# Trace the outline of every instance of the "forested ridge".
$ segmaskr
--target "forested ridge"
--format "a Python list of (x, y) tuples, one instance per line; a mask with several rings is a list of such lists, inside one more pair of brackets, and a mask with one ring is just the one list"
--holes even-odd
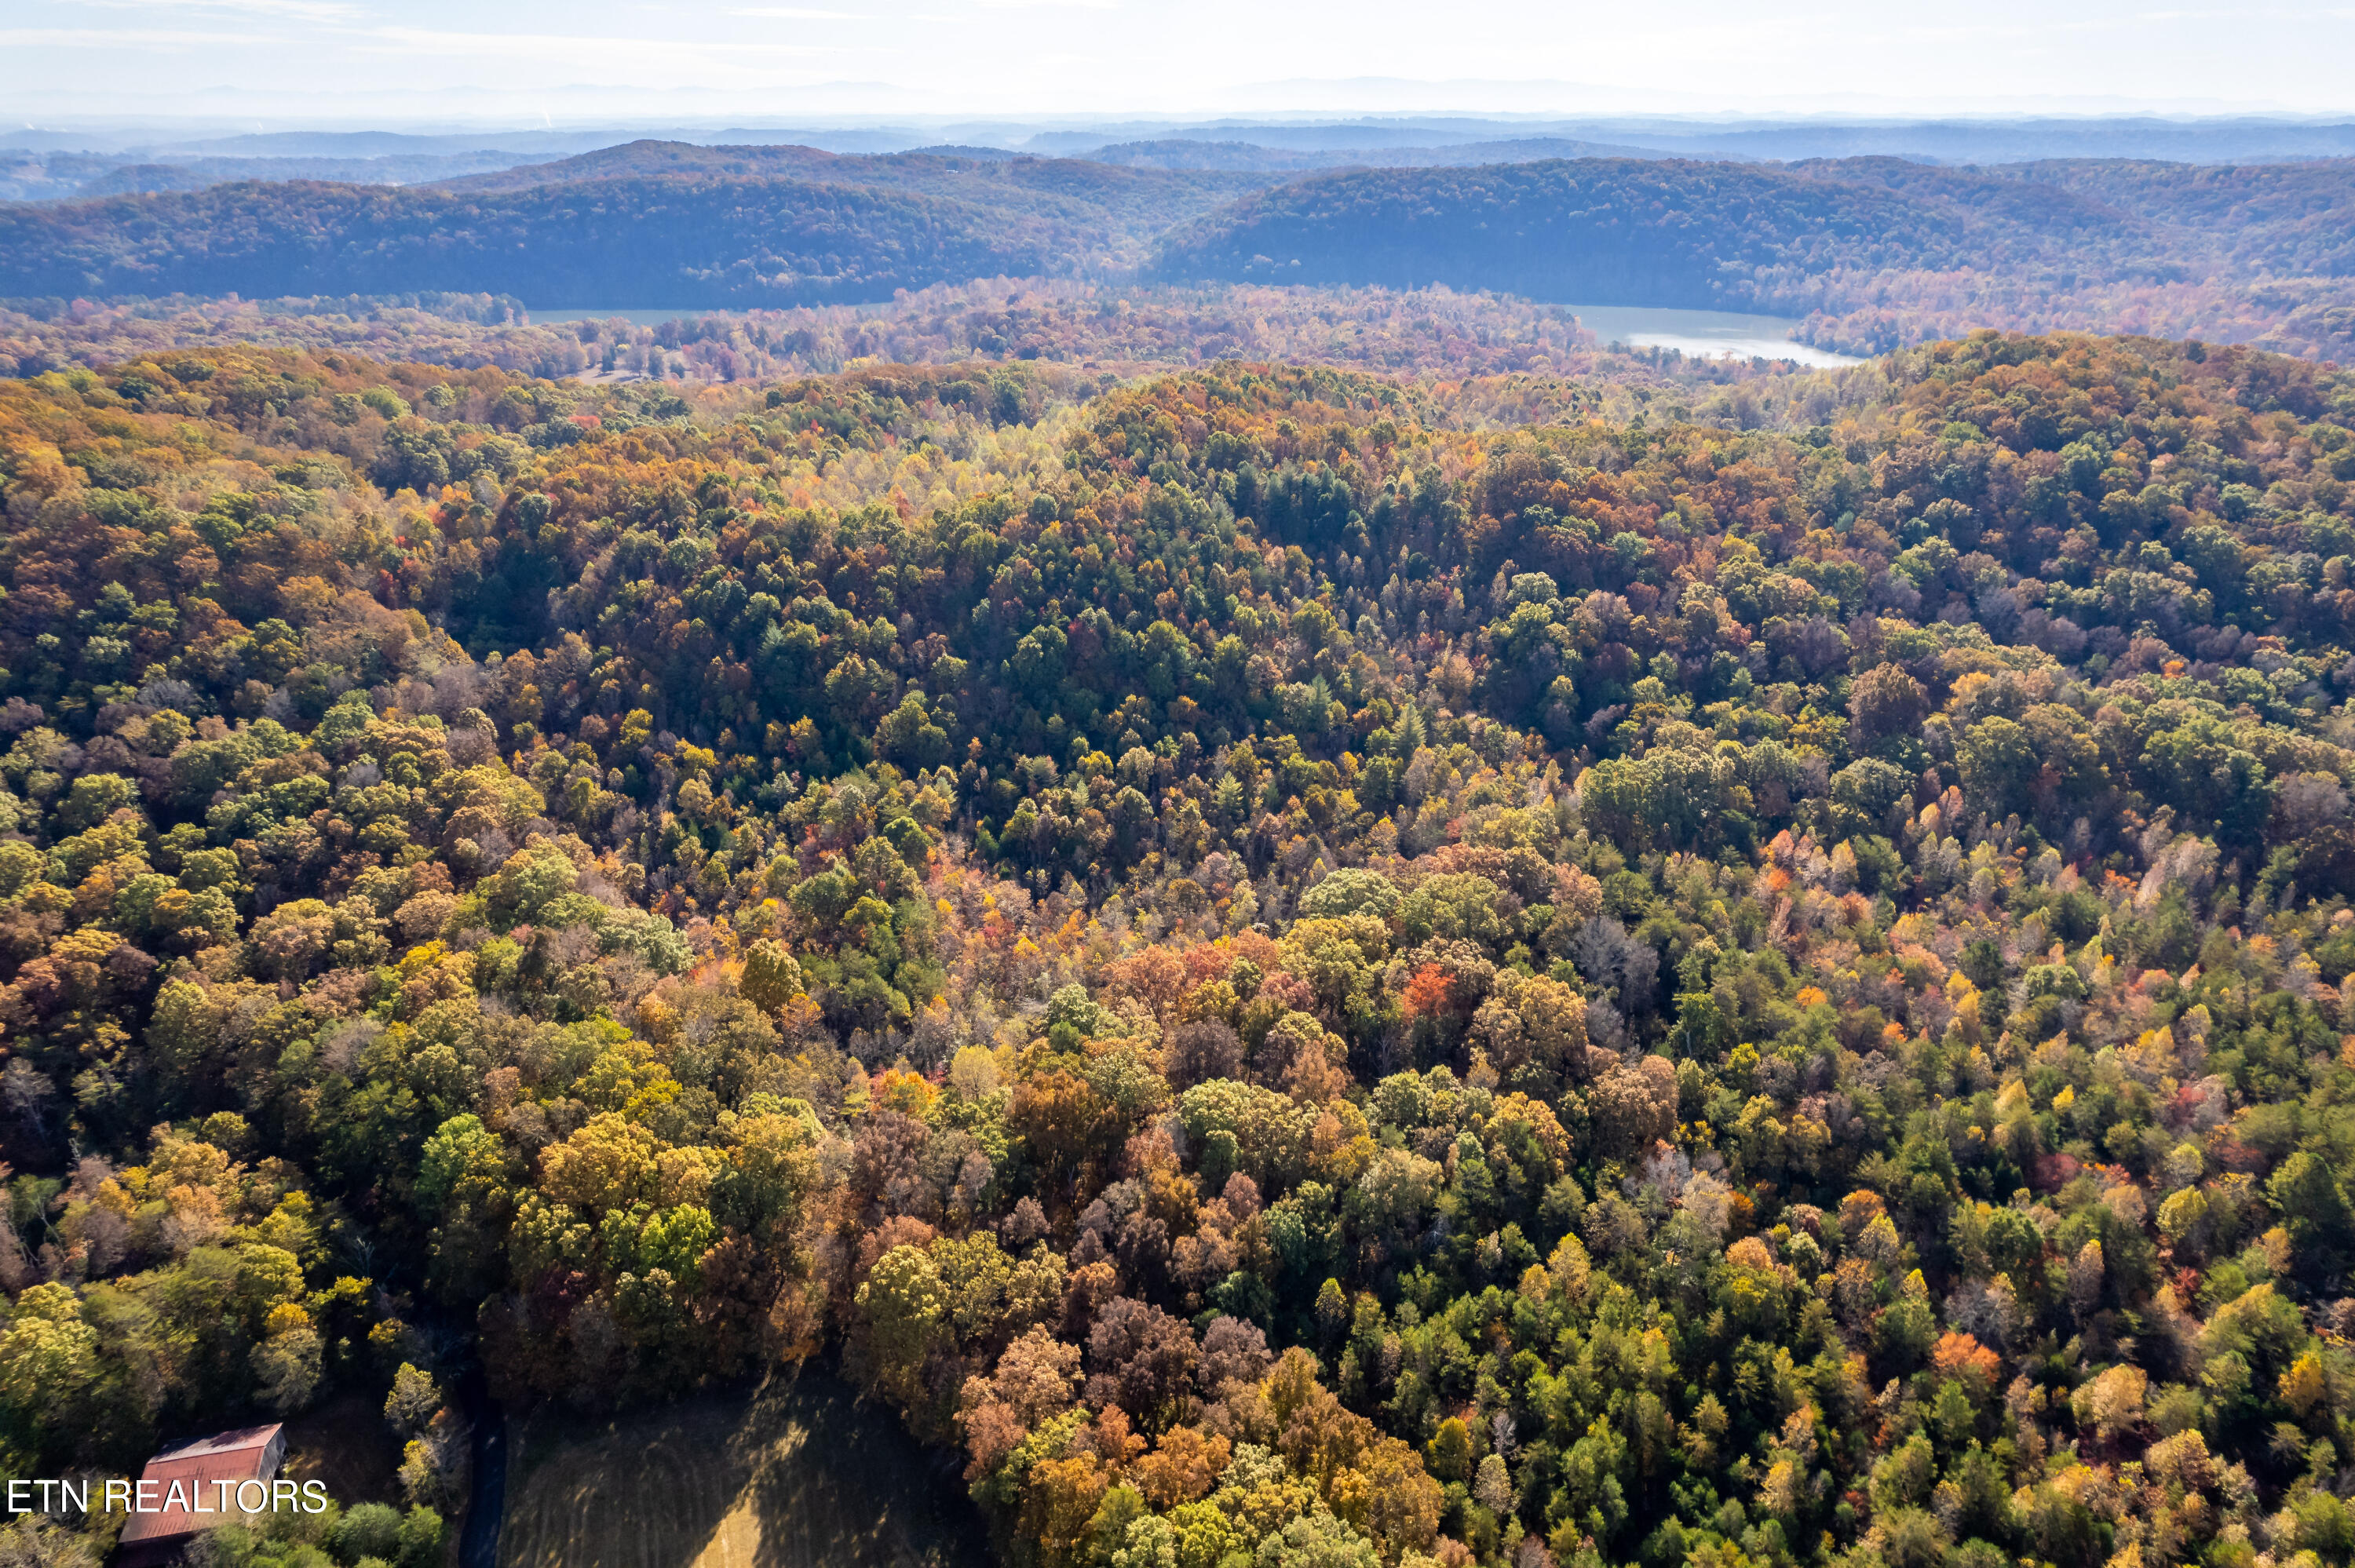
[[(1502, 291), (1547, 299), (1609, 299), (1632, 303), (1750, 302), (1750, 270), (1777, 261), (1806, 274), (1863, 245), (1871, 262), (1952, 267), (1971, 238), (1958, 214), (1934, 211), (1878, 182), (1813, 178), (1774, 166), (1597, 158), (1464, 169), (1349, 171), (1295, 181), (1210, 214), (1165, 242), (1158, 267), (1165, 277), (1285, 276), (1288, 281), (1414, 287), (1439, 281), (1464, 288), (1476, 273)], [(2042, 223), (2101, 217), (2065, 192), (2020, 190), (2043, 198)]]
[(800, 148), (710, 149), (644, 143), (562, 162), (543, 178), (539, 165), (433, 188), (248, 181), (183, 193), (123, 196), (79, 203), (0, 206), (0, 284), (11, 296), (200, 293), (257, 296), (444, 291), (523, 294), (538, 303), (772, 306), (886, 301), (900, 290), (997, 276), (1067, 276), (1134, 266), (1154, 235), (1254, 182), (1231, 175), (1118, 169), (1073, 161), (1007, 163), (915, 154), (849, 159)]
[(1961, 325), (2086, 326), (2242, 339), (2344, 355), (2350, 325), (2346, 238), (2355, 164), (2344, 160), (2217, 167), (2096, 159), (1956, 169), (1875, 156), (1773, 165), (1595, 159), (1476, 168), (1359, 170), (1291, 181), (1205, 215), (1165, 237), (1155, 264), (1158, 277), (1494, 289), (1536, 298), (1765, 311), (1813, 316), (1804, 335), (1824, 345), (1870, 354)]
[(892, 188), (986, 204), (1069, 204), (1061, 214), (1076, 220), (1102, 216), (1089, 209), (1103, 207), (1124, 220), (1149, 223), (1148, 235), (1168, 225), (1173, 211), (1206, 208), (1267, 182), (1230, 172), (1116, 167), (1092, 159), (1022, 157), (984, 149), (941, 148), (887, 154), (840, 154), (794, 145), (713, 146), (643, 140), (561, 160), (444, 181), (437, 188), (456, 192), (491, 192), (614, 178), (650, 178), (676, 175), (748, 178), (785, 176), (818, 183)]
[[(298, 350), (213, 345), (0, 383), (0, 1119), (11, 1222), (0, 1230), (0, 1467), (22, 1476), (136, 1467), (158, 1436), (361, 1395), (406, 1439), (405, 1502), (206, 1539), (218, 1568), (428, 1568), (464, 1487), (466, 1433), (450, 1391), (475, 1365), (506, 1402), (600, 1412), (826, 1356), (961, 1464), (1007, 1562), (1130, 1568), (1434, 1563), (2323, 1568), (2355, 1552), (2350, 1173), (2355, 1093), (2355, 380), (2307, 363), (2211, 344), (1985, 334), (1832, 375), (1697, 390), (1504, 376), (1446, 382), (1234, 361), (1114, 384), (1060, 365), (879, 366), (756, 384), (591, 386)], [(16, 1523), (26, 1561), (89, 1562), (120, 1521)]]
[(1155, 167), (1178, 156), (1156, 143), (1106, 150), (1120, 161), (963, 155), (954, 150), (855, 157), (794, 146), (712, 147), (645, 141), (542, 164), (411, 188), (251, 181), (190, 191), (0, 207), (0, 295), (17, 301), (238, 294), (249, 298), (432, 292), (510, 294), (535, 305), (754, 309), (879, 304), (904, 291), (1003, 278), (1098, 285), (1332, 285), (1497, 293), (1552, 303), (1722, 309), (1806, 317), (1801, 337), (1861, 356), (1979, 328), (2119, 332), (2240, 343), (2334, 360), (2354, 352), (2355, 160), (2214, 166), (2088, 158), (1964, 169), (1874, 156), (1777, 164), (1607, 156), (1525, 158), (1541, 143), (1493, 143), (1443, 150), (1448, 159), (1514, 158), (1476, 166), (1229, 170)]
[(1526, 163), (1550, 159), (1651, 156), (1658, 154), (1637, 146), (1546, 136), (1457, 143), (1432, 147), (1291, 148), (1262, 145), (1244, 141), (1154, 140), (1117, 143), (1096, 148), (1086, 154), (1090, 161), (1124, 166), (1265, 172), (1350, 166), (1398, 167)]

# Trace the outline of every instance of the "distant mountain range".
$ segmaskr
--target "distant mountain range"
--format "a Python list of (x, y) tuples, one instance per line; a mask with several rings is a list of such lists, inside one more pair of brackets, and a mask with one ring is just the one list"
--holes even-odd
[[(812, 173), (831, 183), (839, 173), (832, 160), (843, 155), (886, 156), (901, 151), (892, 147), (831, 147), (798, 143), (737, 143), (645, 138), (560, 153), (491, 144), (450, 151), (441, 145), (450, 139), (373, 134), (344, 139), (246, 137), (167, 153), (124, 154), (0, 152), (0, 201), (65, 200), (113, 195), (187, 192), (235, 182), (303, 180), (390, 185), (449, 183), (453, 189), (499, 190), (615, 175)], [(945, 143), (907, 148), (911, 154), (990, 163), (1074, 159), (1122, 167), (1274, 174), (1356, 166), (1422, 167), (1593, 157), (1647, 158), (1683, 155), (1636, 144), (1545, 136), (1401, 146), (1381, 143), (1373, 128), (1359, 127), (1364, 144), (1299, 146), (1180, 136), (1056, 149)], [(1261, 132), (1284, 141), (1282, 127), (1262, 127)]]
[(1663, 155), (1655, 149), (1613, 143), (1545, 137), (1444, 144), (1426, 147), (1369, 146), (1309, 149), (1273, 147), (1245, 142), (1216, 142), (1180, 138), (1109, 144), (1084, 154), (1089, 160), (1125, 166), (1172, 169), (1213, 169), (1255, 172), (1286, 172), (1353, 166), (1385, 167), (1453, 166), (1538, 162), (1550, 159), (1651, 158)]
[(148, 132), (0, 132), (0, 201), (181, 189), (241, 179), (310, 178), (378, 184), (413, 184), (576, 155), (645, 141), (734, 147), (795, 145), (850, 155), (919, 151), (980, 158), (1080, 157), (1130, 165), (1271, 172), (1352, 165), (1406, 166), (1528, 161), (1544, 157), (1620, 156), (1780, 161), (1885, 155), (1934, 163), (1987, 164), (2062, 158), (2126, 158), (2216, 164), (2355, 156), (2355, 122), (2255, 117), (2175, 119), (2144, 116), (2015, 119), (1707, 121), (1672, 115), (1558, 119), (1430, 115), (1313, 120), (1119, 121), (1080, 126), (982, 121), (915, 125), (511, 129), (427, 132), (288, 131), (218, 135)]
[[(378, 154), (371, 180), (206, 180), (257, 163), (229, 154), (82, 173), (132, 192), (75, 201), (0, 206), (0, 297), (383, 294), (425, 290), (512, 294), (538, 307), (751, 307), (873, 302), (909, 289), (991, 276), (1453, 287), (1562, 302), (1738, 309), (1808, 317), (1817, 344), (1864, 352), (1979, 325), (2129, 329), (2246, 341), (2333, 355), (2355, 349), (2355, 158), (2220, 164), (2083, 158), (1958, 168), (1885, 156), (1772, 162), (1657, 157), (1631, 144), (1541, 138), (1461, 141), (1429, 147), (1295, 145), (1175, 136), (1101, 145), (1081, 158), (951, 143), (919, 152), (847, 154), (796, 144), (712, 144), (649, 139), (496, 168), (496, 149)], [(1338, 126), (1285, 138), (1294, 143), (1404, 133), (1428, 127)], [(308, 155), (270, 162), (331, 174)]]
[(509, 167), (516, 162), (513, 153), (488, 148), (453, 154), (409, 153), (367, 157), (297, 156), (204, 156), (174, 161), (134, 161), (84, 154), (53, 154), (46, 158), (0, 159), (0, 200), (60, 200), (115, 195), (199, 190), (217, 185), (244, 181), (312, 180), (369, 185), (406, 185)]

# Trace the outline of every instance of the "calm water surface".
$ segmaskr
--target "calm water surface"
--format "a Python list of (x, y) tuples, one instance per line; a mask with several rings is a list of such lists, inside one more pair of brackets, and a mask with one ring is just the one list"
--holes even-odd
[(1861, 360), (1789, 341), (1788, 334), (1800, 323), (1796, 319), (1749, 313), (1637, 306), (1568, 306), (1604, 344), (1620, 343), (1634, 346), (1672, 349), (1694, 357), (1785, 358), (1813, 367), (1832, 367), (1859, 364)]

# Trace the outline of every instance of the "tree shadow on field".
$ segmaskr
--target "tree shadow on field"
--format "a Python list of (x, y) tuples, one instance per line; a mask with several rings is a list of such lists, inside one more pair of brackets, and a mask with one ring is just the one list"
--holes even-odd
[(534, 1414), (517, 1434), (499, 1552), (500, 1568), (982, 1568), (987, 1563), (986, 1529), (949, 1456), (926, 1451), (886, 1405), (864, 1401), (833, 1373), (815, 1367), (778, 1372), (757, 1389), (710, 1393), (602, 1422), (549, 1407)]
[(518, 1442), (499, 1552), (500, 1568), (689, 1568), (719, 1534), (752, 1480), (758, 1448), (741, 1442), (745, 1403), (740, 1396), (698, 1398), (666, 1410), (637, 1413), (598, 1428), (586, 1422), (568, 1432), (559, 1411), (537, 1412)]
[(986, 1526), (966, 1496), (953, 1462), (925, 1450), (884, 1405), (858, 1400), (850, 1387), (827, 1372), (812, 1367), (776, 1374), (756, 1398), (756, 1419), (745, 1426), (746, 1446), (758, 1446), (749, 1501), (759, 1525), (758, 1544), (751, 1564), (728, 1564), (725, 1568), (828, 1568), (835, 1563), (876, 1568), (979, 1568), (987, 1563)]

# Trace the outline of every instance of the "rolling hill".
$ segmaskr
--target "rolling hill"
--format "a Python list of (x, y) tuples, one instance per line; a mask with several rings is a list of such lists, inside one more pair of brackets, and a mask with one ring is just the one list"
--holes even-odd
[(486, 196), (303, 183), (232, 185), (188, 194), (119, 197), (55, 208), (0, 211), (0, 272), (13, 294), (383, 293), (414, 287), (507, 292), (542, 302), (754, 305), (872, 299), (948, 278), (1044, 272), (1055, 263), (1064, 236), (965, 204), (858, 187), (780, 180), (617, 180)]
[(257, 183), (0, 211), (0, 293), (10, 295), (384, 293), (434, 289), (513, 293), (536, 304), (776, 306), (889, 299), (895, 291), (987, 276), (1062, 275), (1135, 267), (1157, 234), (1261, 183), (1248, 176), (1122, 169), (1069, 160), (999, 162), (924, 155), (841, 157), (805, 148), (696, 148), (678, 143), (644, 143), (424, 188), (392, 189), (305, 182)]
[[(1167, 237), (1155, 261), (1164, 279), (1277, 279), (1289, 282), (1499, 290), (1541, 299), (1693, 306), (1755, 298), (1752, 277), (1759, 268), (1795, 267), (1812, 274), (1866, 255), (1885, 264), (1948, 265), (1962, 260), (1977, 228), (1966, 210), (1871, 181), (1829, 179), (1773, 167), (1610, 159), (1462, 168), (1347, 172), (1305, 179), (1243, 199)], [(2051, 191), (2044, 202), (2079, 226), (2081, 200)]]
[(1808, 335), (1821, 344), (1865, 353), (1988, 324), (2026, 329), (2132, 330), (2271, 343), (2308, 353), (2350, 349), (2346, 279), (2355, 269), (2355, 160), (2229, 166), (2077, 160), (1986, 168), (1945, 167), (1877, 157), (1774, 165), (1596, 159), (1484, 167), (1342, 171), (1303, 178), (1244, 197), (1167, 236), (1152, 269), (1162, 281), (1252, 281), (1502, 291), (1539, 300), (1760, 310), (1820, 317)]

